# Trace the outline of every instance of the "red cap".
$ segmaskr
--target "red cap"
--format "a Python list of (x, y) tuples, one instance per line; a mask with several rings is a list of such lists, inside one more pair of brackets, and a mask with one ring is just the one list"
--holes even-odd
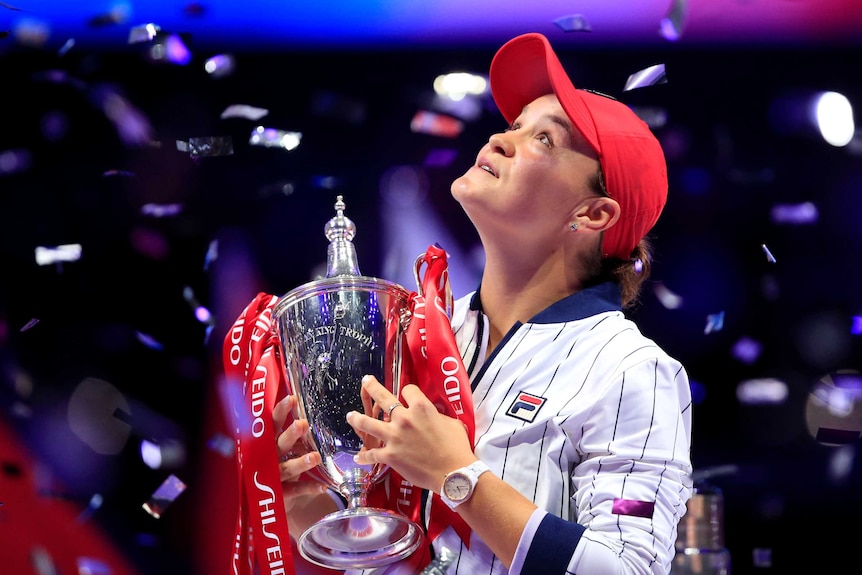
[(646, 124), (627, 106), (612, 98), (575, 88), (546, 37), (538, 33), (529, 33), (511, 39), (499, 49), (492, 61), (489, 76), (493, 97), (504, 118), (511, 123), (519, 116), (524, 106), (541, 96), (554, 92), (574, 126), (597, 153), (604, 175), (608, 194), (621, 205), (621, 214), (617, 223), (605, 232), (603, 243), (603, 256), (628, 259), (635, 247), (656, 223), (666, 202), (668, 186), (666, 162), (661, 146)]

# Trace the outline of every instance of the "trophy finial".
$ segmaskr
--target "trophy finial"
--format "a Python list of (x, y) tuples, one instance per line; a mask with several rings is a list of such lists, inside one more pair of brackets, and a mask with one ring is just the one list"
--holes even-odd
[(334, 206), (336, 211), (336, 216), (328, 221), (325, 227), (325, 235), (330, 242), (337, 239), (344, 239), (350, 242), (356, 234), (356, 228), (354, 222), (344, 215), (345, 204), (343, 200), (343, 196), (338, 195)]
[(330, 243), (327, 254), (327, 268), (326, 277), (333, 277), (346, 275), (361, 276), (359, 269), (355, 248), (352, 241), (356, 233), (356, 227), (353, 221), (344, 215), (345, 204), (342, 196), (338, 194), (334, 207), (337, 215), (328, 221), (324, 229), (325, 234)]

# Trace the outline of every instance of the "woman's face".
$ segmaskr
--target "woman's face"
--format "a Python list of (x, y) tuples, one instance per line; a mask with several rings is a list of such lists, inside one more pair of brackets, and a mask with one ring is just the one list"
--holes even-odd
[(571, 233), (568, 226), (575, 208), (585, 197), (597, 195), (590, 187), (599, 169), (597, 155), (572, 125), (555, 95), (550, 94), (538, 98), (528, 105), (507, 131), (492, 135), (480, 151), (475, 164), (452, 183), (451, 192), (463, 208), (486, 243), (496, 238), (534, 242), (546, 241), (553, 245), (560, 244), (559, 234)]

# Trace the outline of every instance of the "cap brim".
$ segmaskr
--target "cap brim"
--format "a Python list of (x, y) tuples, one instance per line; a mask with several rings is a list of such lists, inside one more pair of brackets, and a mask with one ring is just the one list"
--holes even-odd
[(550, 93), (555, 94), (575, 127), (596, 151), (600, 150), (597, 132), (589, 111), (558, 58), (546, 37), (538, 33), (528, 33), (514, 38), (502, 46), (495, 55), (490, 66), (489, 79), (492, 95), (503, 117), (510, 123), (520, 115), (524, 107), (537, 98)]

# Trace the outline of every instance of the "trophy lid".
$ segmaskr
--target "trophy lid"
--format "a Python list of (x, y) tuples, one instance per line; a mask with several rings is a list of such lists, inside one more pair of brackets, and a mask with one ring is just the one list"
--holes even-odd
[(349, 275), (356, 276), (361, 276), (359, 268), (355, 247), (352, 241), (356, 233), (356, 227), (353, 221), (344, 215), (345, 204), (342, 196), (338, 195), (334, 207), (336, 211), (336, 216), (329, 220), (324, 227), (325, 234), (330, 243), (327, 252), (327, 265), (326, 278)]

